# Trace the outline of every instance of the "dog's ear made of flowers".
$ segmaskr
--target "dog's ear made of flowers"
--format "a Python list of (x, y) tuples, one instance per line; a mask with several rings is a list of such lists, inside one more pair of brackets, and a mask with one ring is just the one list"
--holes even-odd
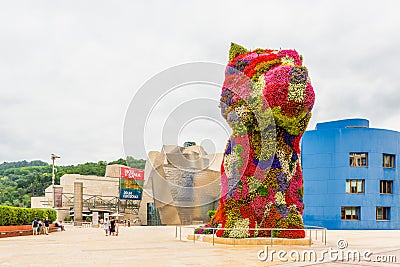
[(242, 46), (232, 42), (230, 47), (229, 54), (229, 62), (237, 56), (241, 54), (245, 54), (245, 53), (249, 52), (249, 50)]

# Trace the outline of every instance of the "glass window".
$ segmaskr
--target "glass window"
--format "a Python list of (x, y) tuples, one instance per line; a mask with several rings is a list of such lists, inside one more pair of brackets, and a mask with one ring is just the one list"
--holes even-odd
[(359, 220), (360, 218), (360, 207), (341, 207), (341, 219), (344, 220)]
[(393, 192), (393, 181), (391, 180), (381, 180), (380, 183), (380, 193), (383, 194), (392, 194)]
[(390, 220), (390, 207), (376, 207), (376, 220)]
[(346, 179), (346, 193), (353, 194), (365, 193), (364, 192), (364, 181), (363, 179), (353, 180), (348, 179), (347, 181)]
[(355, 152), (351, 152), (349, 156), (350, 162), (350, 167), (367, 167), (368, 165), (368, 153), (363, 152), (359, 153)]
[(386, 168), (394, 168), (395, 160), (395, 155), (391, 154), (383, 154), (383, 167)]

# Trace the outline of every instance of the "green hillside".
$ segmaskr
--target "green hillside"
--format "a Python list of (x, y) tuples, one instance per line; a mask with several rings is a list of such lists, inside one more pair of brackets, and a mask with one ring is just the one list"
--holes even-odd
[[(7, 162), (0, 164), (0, 205), (23, 207), (30, 207), (30, 196), (43, 196), (45, 188), (51, 185), (52, 175), (52, 166), (45, 162), (37, 160), (29, 162), (25, 161), (13, 162)], [(107, 165), (116, 164), (120, 164), (127, 165), (127, 161), (123, 159), (118, 159), (118, 160), (111, 162), (100, 161), (97, 163), (88, 162), (83, 164), (64, 166), (56, 166), (57, 173), (56, 171), (55, 183), (59, 184), (60, 177), (65, 174), (73, 174), (91, 175), (104, 176), (106, 167)], [(145, 160), (128, 157), (128, 166), (140, 169), (144, 169), (145, 165)]]

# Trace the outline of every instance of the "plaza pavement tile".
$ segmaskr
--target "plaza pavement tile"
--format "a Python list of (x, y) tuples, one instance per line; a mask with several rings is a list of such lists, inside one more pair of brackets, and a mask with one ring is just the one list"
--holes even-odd
[(199, 241), (193, 242), (184, 238), (193, 231), (188, 228), (182, 228), (182, 241), (176, 235), (176, 228), (172, 226), (135, 226), (133, 227), (120, 227), (120, 236), (106, 236), (103, 230), (99, 228), (88, 228), (68, 227), (66, 232), (56, 232), (49, 235), (13, 237), (0, 239), (0, 266), (131, 266), (270, 266), (274, 265), (289, 266), (400, 266), (400, 231), (328, 231), (326, 247), (322, 242), (320, 235), (316, 241), (313, 233), (313, 246), (276, 246), (268, 247), (270, 253), (272, 249), (276, 251), (283, 250), (287, 252), (295, 250), (300, 252), (311, 249), (319, 253), (329, 248), (338, 250), (337, 241), (343, 239), (347, 241), (348, 245), (347, 249), (363, 251), (368, 250), (374, 253), (370, 259), (375, 260), (377, 255), (394, 256), (397, 262), (388, 263), (374, 262), (331, 261), (327, 258), (324, 262), (293, 262), (289, 258), (288, 262), (282, 262), (275, 257), (272, 263), (269, 258), (265, 261), (260, 261), (257, 256), (259, 251), (266, 248), (260, 245), (247, 246), (217, 245)]

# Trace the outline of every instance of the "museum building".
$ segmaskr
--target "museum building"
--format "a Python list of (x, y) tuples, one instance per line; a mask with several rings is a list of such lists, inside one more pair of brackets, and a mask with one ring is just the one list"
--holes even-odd
[(302, 138), (302, 161), (304, 180), (304, 224), (309, 225), (323, 226), (329, 229), (400, 229), (400, 199), (399, 190), (400, 184), (399, 179), (400, 133), (392, 130), (370, 128), (368, 119), (346, 119), (316, 124), (315, 130), (307, 131)]

